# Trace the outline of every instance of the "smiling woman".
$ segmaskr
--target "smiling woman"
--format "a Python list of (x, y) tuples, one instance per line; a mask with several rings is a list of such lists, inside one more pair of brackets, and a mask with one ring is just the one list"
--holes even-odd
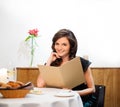
[[(77, 54), (82, 56), (87, 54), (92, 62), (91, 66), (96, 67), (119, 67), (120, 65), (120, 51), (118, 50), (120, 45), (119, 39), (120, 31), (119, 33), (120, 18), (119, 13), (118, 15), (120, 9), (119, 4), (120, 6), (120, 1), (118, 0), (110, 0), (112, 1), (104, 0), (96, 0), (98, 1), (93, 0), (89, 1), (90, 0), (56, 0), (50, 0), (52, 1), (44, 0), (45, 1), (39, 0), (2, 0), (0, 4), (0, 29), (1, 27), (0, 35), (2, 35), (2, 39), (0, 39), (0, 44), (1, 54), (0, 59), (1, 67), (7, 67), (9, 61), (12, 61), (14, 66), (28, 66), (29, 62), (27, 58), (23, 58), (18, 57), (18, 49), (21, 42), (26, 34), (26, 31), (31, 28), (36, 28), (41, 29), (41, 34), (45, 36), (38, 40), (39, 44), (40, 42), (39, 50), (38, 48), (37, 54), (35, 58), (35, 66), (39, 63), (43, 63), (45, 62), (47, 57), (50, 44), (50, 40), (48, 39), (52, 36), (55, 31), (61, 28), (66, 28), (71, 29), (75, 32), (79, 42), (78, 43), (80, 47), (78, 50)], [(57, 7), (62, 6), (62, 9)], [(7, 58), (6, 56), (7, 53)]]

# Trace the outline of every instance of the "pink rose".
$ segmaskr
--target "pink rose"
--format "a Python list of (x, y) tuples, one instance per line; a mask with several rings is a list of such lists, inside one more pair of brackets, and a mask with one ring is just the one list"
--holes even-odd
[(31, 35), (38, 36), (38, 31), (39, 33), (38, 29), (32, 29), (34, 30), (29, 30), (28, 34), (29, 33)]

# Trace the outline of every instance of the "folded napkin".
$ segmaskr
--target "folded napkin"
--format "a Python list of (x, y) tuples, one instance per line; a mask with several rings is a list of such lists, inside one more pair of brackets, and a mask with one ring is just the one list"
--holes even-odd
[(5, 68), (1, 68), (0, 71), (0, 82), (5, 82), (5, 84), (8, 80), (7, 77), (8, 77), (7, 73), (7, 69)]
[(18, 89), (33, 89), (34, 88), (34, 84), (33, 86), (32, 82), (27, 82), (26, 84), (22, 86), (17, 88)]

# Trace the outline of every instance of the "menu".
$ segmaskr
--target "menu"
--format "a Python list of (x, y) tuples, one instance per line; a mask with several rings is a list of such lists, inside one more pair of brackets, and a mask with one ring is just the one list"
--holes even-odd
[(84, 82), (85, 82), (85, 80), (82, 67), (80, 59), (80, 57), (77, 57), (73, 58), (73, 59), (58, 67), (53, 66), (39, 65), (38, 65), (40, 73), (40, 74), (46, 83), (48, 87), (64, 88), (68, 88), (71, 89)]

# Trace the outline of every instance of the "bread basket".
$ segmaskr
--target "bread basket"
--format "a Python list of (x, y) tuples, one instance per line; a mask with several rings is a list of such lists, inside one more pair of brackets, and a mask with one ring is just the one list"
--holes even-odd
[(22, 98), (26, 96), (30, 91), (31, 90), (32, 90), (34, 86), (33, 85), (31, 82), (29, 82), (24, 85), (20, 87), (16, 88), (8, 88), (10, 89), (6, 88), (0, 88), (0, 92), (4, 98)]
[(9, 90), (5, 89), (7, 90), (0, 90), (0, 92), (3, 96), (5, 98), (22, 98), (26, 96), (30, 91), (31, 90), (25, 89), (19, 89), (13, 90)]

